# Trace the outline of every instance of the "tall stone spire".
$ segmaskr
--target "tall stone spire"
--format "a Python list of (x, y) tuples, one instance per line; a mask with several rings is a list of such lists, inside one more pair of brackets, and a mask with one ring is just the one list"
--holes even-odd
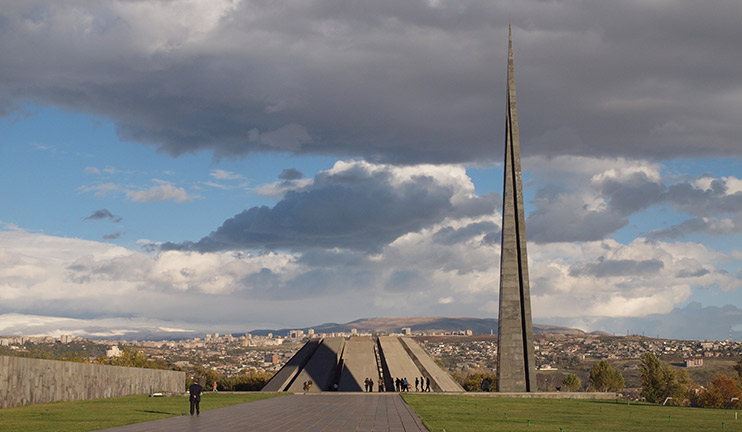
[(528, 267), (519, 137), (512, 42), (512, 32), (509, 26), (507, 89), (506, 138), (504, 164), (504, 183), (502, 217), (498, 341), (497, 368), (497, 387), (499, 392), (527, 392), (536, 391), (535, 368)]

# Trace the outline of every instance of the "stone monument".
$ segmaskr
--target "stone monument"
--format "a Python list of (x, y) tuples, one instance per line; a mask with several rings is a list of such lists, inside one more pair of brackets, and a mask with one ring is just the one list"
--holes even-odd
[(535, 367), (527, 253), (519, 138), (512, 41), (512, 32), (509, 25), (507, 88), (506, 132), (504, 164), (504, 183), (502, 215), (500, 281), (498, 332), (497, 375), (497, 389), (501, 392), (530, 392), (536, 390), (535, 379)]

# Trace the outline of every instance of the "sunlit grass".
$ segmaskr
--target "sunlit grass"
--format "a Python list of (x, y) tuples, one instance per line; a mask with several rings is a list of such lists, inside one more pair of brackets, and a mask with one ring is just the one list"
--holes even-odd
[(630, 403), (622, 401), (559, 399), (531, 399), (465, 396), (421, 395), (405, 395), (404, 399), (418, 414), (431, 432), (488, 431), (548, 431), (552, 432), (645, 431), (742, 431), (742, 412), (738, 412), (741, 420), (735, 420), (735, 412), (731, 410), (690, 408)]
[[(188, 414), (190, 407), (188, 397), (184, 396), (158, 397), (151, 398), (146, 395), (128, 396), (129, 397), (70, 402), (60, 402), (4, 409), (0, 410), (0, 431), (5, 432), (17, 431), (40, 432), (80, 432), (101, 429)], [(281, 394), (241, 393), (203, 393), (200, 407), (202, 411), (217, 408), (279, 396)]]

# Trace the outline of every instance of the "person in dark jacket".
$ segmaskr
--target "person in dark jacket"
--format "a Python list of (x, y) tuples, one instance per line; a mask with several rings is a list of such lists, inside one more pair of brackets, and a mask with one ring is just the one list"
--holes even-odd
[(193, 384), (189, 388), (190, 410), (190, 414), (194, 416), (194, 409), (197, 416), (200, 414), (200, 402), (201, 394), (203, 390), (202, 386), (198, 384), (195, 378)]

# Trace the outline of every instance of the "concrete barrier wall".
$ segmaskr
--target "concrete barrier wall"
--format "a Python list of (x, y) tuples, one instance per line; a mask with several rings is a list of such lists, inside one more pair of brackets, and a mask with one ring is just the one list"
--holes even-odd
[(152, 392), (183, 392), (185, 388), (185, 372), (165, 370), (122, 367), (6, 356), (0, 356), (0, 408), (4, 408), (59, 401), (72, 401), (125, 396), (135, 394), (146, 394)]

